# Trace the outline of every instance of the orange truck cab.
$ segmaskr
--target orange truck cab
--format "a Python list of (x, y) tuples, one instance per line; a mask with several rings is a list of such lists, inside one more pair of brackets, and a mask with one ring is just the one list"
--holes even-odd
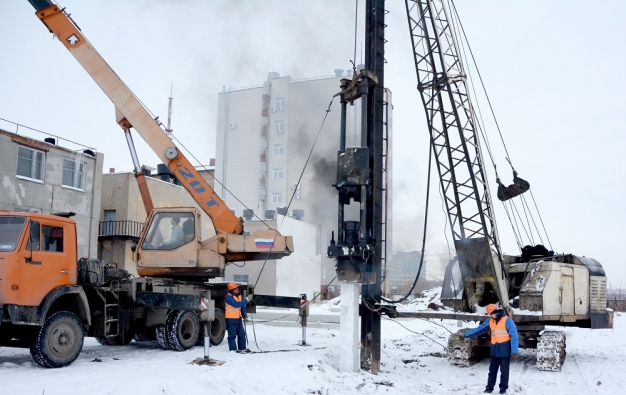
[(75, 222), (71, 219), (56, 216), (28, 213), (17, 213), (1, 212), (0, 217), (0, 305), (8, 305), (28, 307), (40, 306), (46, 295), (57, 287), (76, 284), (77, 270), (76, 233)]
[[(77, 285), (77, 249), (76, 226), (73, 220), (59, 216), (31, 213), (4, 212), (0, 213), (0, 346), (30, 347), (32, 356), (39, 365), (50, 367), (58, 367), (65, 366), (73, 361), (83, 347), (83, 329), (88, 328), (91, 323), (89, 304), (83, 288)], [(40, 336), (54, 332), (58, 334), (55, 345), (49, 342), (49, 336)]]

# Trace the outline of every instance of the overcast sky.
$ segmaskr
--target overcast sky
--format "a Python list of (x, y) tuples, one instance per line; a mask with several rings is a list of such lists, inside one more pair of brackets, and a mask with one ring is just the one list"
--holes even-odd
[[(457, 0), (456, 4), (500, 124), (512, 160), (521, 177), (529, 180), (555, 251), (590, 256), (604, 264), (610, 285), (626, 287), (626, 272), (623, 266), (624, 181), (626, 137), (623, 115), (625, 83), (620, 67), (624, 64), (626, 1), (541, 1)], [(64, 0), (60, 5), (65, 6), (85, 35), (149, 109), (166, 121), (170, 83), (174, 84), (173, 132), (205, 165), (215, 154), (217, 94), (224, 86), (233, 88), (261, 84), (272, 70), (296, 79), (332, 75), (335, 68), (350, 69), (354, 42), (354, 1), (131, 1)], [(133, 167), (122, 133), (115, 122), (112, 104), (62, 45), (43, 27), (27, 0), (0, 0), (0, 35), (3, 49), (0, 65), (0, 116), (93, 147), (105, 154), (105, 169), (129, 170)], [(416, 80), (403, 1), (388, 1), (386, 85), (394, 92), (394, 211), (396, 250), (420, 249), (429, 136)], [(435, 255), (445, 253), (444, 222), (439, 194), (434, 192), (430, 215), (428, 254)], [(516, 254), (517, 248), (501, 204), (496, 202), (496, 216), (505, 253)], [(512, 181), (495, 128), (487, 129), (503, 182)], [(136, 139), (141, 163), (154, 165), (158, 160), (144, 142)], [(359, 45), (362, 35), (364, 0), (360, 0)], [(14, 131), (16, 126), (0, 121), (0, 128)], [(495, 178), (489, 167), (492, 192), (496, 190)], [(484, 112), (487, 108), (482, 97), (477, 99)]]

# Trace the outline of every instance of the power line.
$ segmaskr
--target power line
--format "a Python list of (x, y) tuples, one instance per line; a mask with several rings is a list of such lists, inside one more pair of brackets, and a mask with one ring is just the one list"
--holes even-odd
[[(326, 110), (324, 117), (312, 146), (299, 177), (297, 185), (300, 185), (301, 180), (308, 165), (311, 157), (313, 153), (322, 130), (327, 119), (328, 115), (331, 111), (331, 107), (334, 102), (336, 95), (334, 95), (331, 100)], [(274, 243), (272, 243), (272, 246), (268, 252), (265, 260), (263, 264), (254, 286), (256, 287), (266, 264)], [(287, 212), (292, 203), (295, 195), (298, 189), (294, 189), (286, 209)], [(284, 215), (281, 223), (277, 228), (280, 229), (285, 219)], [(275, 241), (278, 234), (274, 236), (274, 241)]]
[(424, 260), (425, 246), (427, 233), (428, 213), (430, 190), (431, 169), (432, 161), (432, 155), (435, 148), (433, 144), (432, 137), (431, 139), (431, 144), (429, 144), (429, 154), (428, 163), (427, 178), (426, 197), (424, 213), (424, 217), (423, 236), (420, 260), (420, 262), (416, 276), (411, 288), (407, 294), (401, 298), (395, 301), (384, 298), (381, 294), (380, 299), (384, 302), (396, 304), (408, 299), (408, 297), (412, 294), (419, 279), (423, 265)]
[[(64, 140), (73, 144), (89, 149), (96, 151), (98, 149), (91, 147), (87, 146), (57, 135), (39, 130), (19, 123), (2, 118), (0, 118), (0, 120), (13, 124), (17, 126), (19, 131), (19, 127), (25, 128), (30, 130), (54, 137), (61, 140)], [(17, 131), (16, 132), (16, 134), (20, 134)]]

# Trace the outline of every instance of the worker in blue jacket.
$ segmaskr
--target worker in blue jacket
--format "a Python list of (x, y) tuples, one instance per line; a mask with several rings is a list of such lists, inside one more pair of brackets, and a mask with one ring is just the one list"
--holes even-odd
[(510, 361), (512, 357), (515, 361), (518, 357), (518, 347), (519, 341), (516, 326), (512, 319), (507, 316), (504, 310), (500, 309), (494, 304), (491, 304), (486, 307), (486, 311), (490, 318), (482, 323), (478, 328), (472, 329), (461, 335), (461, 339), (477, 337), (488, 332), (491, 334), (491, 345), (490, 362), (488, 382), (484, 393), (492, 393), (495, 387), (498, 370), (500, 368), (500, 374), (499, 394), (505, 394), (508, 387)]
[(230, 282), (227, 286), (228, 293), (225, 298), (225, 318), (228, 335), (228, 343), (230, 351), (235, 351), (239, 353), (249, 353), (250, 351), (246, 346), (246, 333), (242, 321), (242, 317), (247, 323), (247, 313), (245, 307), (248, 302), (252, 300), (253, 295), (249, 294), (246, 298), (242, 298), (239, 289), (239, 285), (234, 282)]

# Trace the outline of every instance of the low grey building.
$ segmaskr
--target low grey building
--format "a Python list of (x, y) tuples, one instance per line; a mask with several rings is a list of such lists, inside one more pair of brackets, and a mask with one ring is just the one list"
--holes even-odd
[(56, 145), (55, 139), (38, 140), (6, 131), (0, 129), (0, 177), (2, 185), (0, 189), (0, 210), (37, 212), (48, 214), (73, 212), (77, 227), (78, 256), (95, 258), (97, 254), (97, 238), (102, 178), (103, 154), (87, 150), (72, 150)]

